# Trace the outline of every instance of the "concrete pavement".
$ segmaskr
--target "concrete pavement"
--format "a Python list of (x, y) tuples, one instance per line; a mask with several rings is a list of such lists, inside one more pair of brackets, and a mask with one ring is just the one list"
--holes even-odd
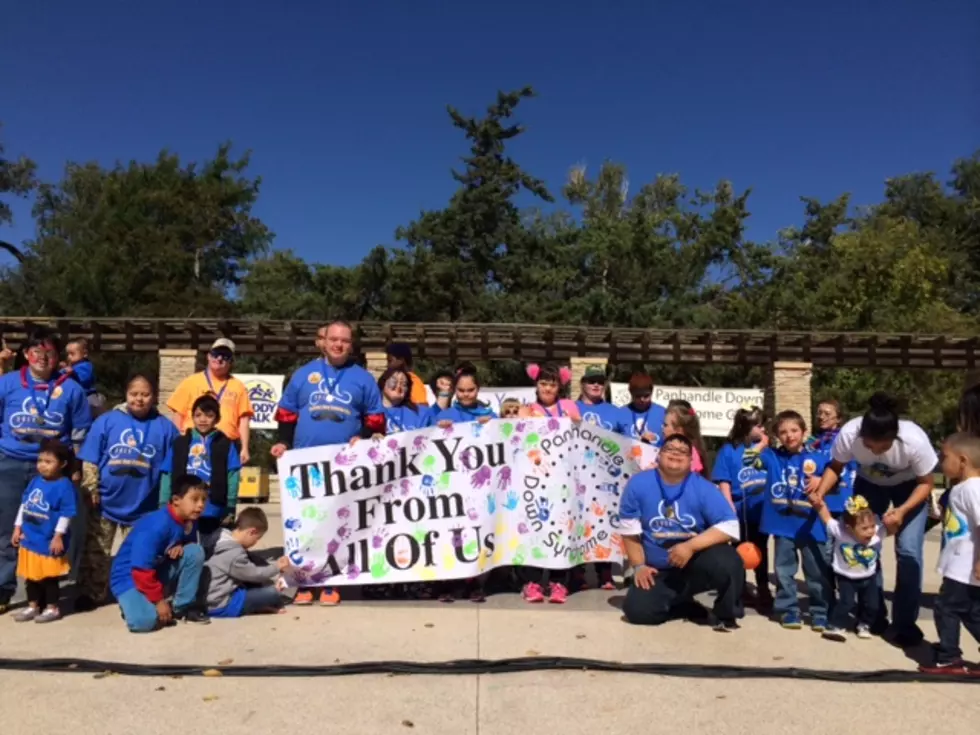
[[(82, 733), (168, 733), (191, 726), (202, 732), (247, 733), (311, 727), (327, 733), (524, 733), (545, 728), (561, 733), (658, 728), (723, 734), (845, 731), (889, 724), (916, 733), (939, 726), (947, 733), (975, 732), (980, 713), (980, 687), (967, 684), (844, 684), (791, 680), (695, 679), (629, 674), (550, 672), (481, 676), (366, 676), (327, 678), (157, 678), (0, 672), (0, 700), (10, 731), (52, 732), (69, 726)], [(497, 595), (483, 605), (384, 601), (346, 602), (336, 609), (294, 608), (283, 615), (214, 622), (206, 627), (184, 625), (142, 637), (127, 633), (115, 607), (45, 626), (16, 624), (8, 617), (0, 620), (0, 652), (7, 658), (74, 657), (128, 662), (216, 665), (231, 660), (235, 665), (322, 664), (391, 659), (422, 661), (557, 655), (625, 661), (803, 667), (847, 671), (916, 667), (909, 655), (877, 639), (836, 644), (807, 630), (787, 631), (751, 613), (739, 632), (726, 636), (687, 622), (675, 622), (654, 630), (623, 624), (616, 606), (622, 594), (591, 591), (572, 596), (569, 605), (528, 607), (514, 595)], [(939, 586), (933, 568), (939, 547), (932, 538), (927, 546), (927, 594)], [(924, 608), (920, 622), (929, 639), (935, 640), (930, 611)], [(976, 660), (976, 647), (964, 632), (964, 651)], [(885, 554), (889, 578), (894, 577), (891, 549)], [(913, 655), (928, 656), (925, 645)], [(272, 517), (279, 506), (266, 507)]]

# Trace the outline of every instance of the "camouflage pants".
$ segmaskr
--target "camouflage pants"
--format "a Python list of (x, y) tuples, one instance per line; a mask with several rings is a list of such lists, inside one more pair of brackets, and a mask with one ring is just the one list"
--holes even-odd
[(101, 603), (107, 598), (113, 546), (117, 530), (121, 532), (124, 539), (132, 527), (117, 523), (103, 517), (99, 508), (90, 508), (87, 515), (87, 530), (79, 577), (79, 594)]

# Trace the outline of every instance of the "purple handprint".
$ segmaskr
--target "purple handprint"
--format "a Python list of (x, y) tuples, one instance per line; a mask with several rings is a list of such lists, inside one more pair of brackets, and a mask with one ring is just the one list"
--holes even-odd
[(347, 576), (349, 580), (356, 580), (360, 574), (360, 569), (354, 564), (350, 564), (347, 569)]
[(547, 425), (548, 432), (554, 432), (559, 429), (560, 425), (558, 420), (554, 418), (550, 418)]
[(511, 438), (510, 443), (515, 446), (521, 445), (522, 441), (522, 440), (520, 436), (515, 435)]
[(454, 433), (454, 425), (451, 424), (443, 428), (443, 435), (448, 437)]
[(324, 571), (320, 571), (309, 577), (310, 581), (314, 584), (319, 584), (325, 582), (330, 576), (330, 574)]
[(384, 543), (384, 541), (388, 534), (388, 533), (384, 528), (376, 530), (372, 538), (372, 546), (374, 549), (378, 549), (382, 547)]
[(384, 495), (389, 495), (393, 494), (395, 485), (392, 483), (384, 485), (383, 492)]
[(420, 451), (424, 450), (427, 444), (427, 440), (425, 436), (416, 436), (413, 442), (413, 446), (416, 451)]
[(327, 551), (328, 555), (334, 555), (338, 551), (340, 547), (340, 543), (336, 539), (332, 539), (327, 546)]
[(368, 452), (368, 458), (376, 464), (380, 464), (383, 458), (384, 454), (378, 448), (372, 447)]
[(518, 532), (523, 535), (530, 532), (530, 530), (526, 523), (522, 522), (518, 524)]
[(345, 539), (349, 537), (351, 532), (347, 526), (343, 524), (337, 531), (337, 535), (341, 540)]
[(387, 447), (393, 452), (399, 450), (399, 442), (395, 439), (390, 439), (387, 443)]
[(482, 488), (488, 484), (492, 476), (492, 472), (490, 468), (486, 466), (483, 466), (474, 473), (471, 477), (471, 486), (474, 488)]
[(521, 421), (516, 424), (515, 428), (515, 432), (519, 433), (523, 433), (527, 427), (527, 423)]
[(471, 521), (475, 521), (479, 519), (479, 513), (475, 508), (471, 507), (467, 510), (467, 514)]
[(576, 481), (576, 495), (582, 496), (586, 494), (587, 489), (585, 485)]
[(343, 519), (348, 519), (350, 516), (350, 508), (346, 506), (339, 509), (336, 514), (338, 518)]
[(306, 563), (302, 567), (303, 570), (308, 572), (312, 571), (315, 567), (315, 562), (311, 560)]
[(294, 580), (299, 583), (302, 584), (308, 580), (308, 575), (301, 570), (294, 570), (292, 573)]
[(404, 479), (400, 481), (401, 494), (403, 497), (409, 495), (411, 491), (411, 483), (408, 479)]
[(454, 532), (451, 541), (453, 547), (457, 549), (461, 548), (463, 545), (462, 531), (458, 529), (453, 530), (459, 532)]
[(504, 466), (498, 473), (498, 488), (506, 490), (510, 486), (512, 473), (510, 467)]
[(354, 455), (348, 455), (343, 453), (339, 453), (334, 459), (334, 464), (340, 466), (348, 466), (354, 463), (355, 459)]

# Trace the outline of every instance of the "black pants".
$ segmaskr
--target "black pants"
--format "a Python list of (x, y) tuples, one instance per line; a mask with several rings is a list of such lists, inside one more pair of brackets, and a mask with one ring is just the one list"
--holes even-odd
[(980, 643), (980, 587), (962, 583), (945, 577), (942, 582), (939, 594), (934, 606), (934, 620), (939, 638), (937, 649), (937, 663), (943, 664), (956, 662), (961, 659), (962, 653), (959, 645), (961, 623), (978, 643)]
[(47, 606), (57, 606), (60, 595), (59, 579), (55, 577), (34, 581), (29, 580), (25, 583), (27, 598), (29, 603), (39, 608), (43, 608)]
[(694, 555), (683, 569), (672, 568), (659, 571), (654, 579), (654, 585), (647, 591), (635, 585), (628, 590), (623, 608), (624, 615), (629, 623), (643, 625), (659, 625), (677, 616), (681, 608), (697, 594), (709, 591), (716, 591), (717, 595), (714, 606), (714, 613), (719, 620), (732, 621), (736, 619), (744, 587), (744, 567), (740, 556), (730, 544), (718, 544)]
[(756, 545), (760, 549), (761, 559), (759, 564), (754, 571), (753, 569), (758, 598), (762, 601), (772, 601), (772, 594), (769, 587), (769, 536), (760, 531), (758, 522), (747, 521), (743, 519), (739, 521), (740, 527), (740, 538)]
[(854, 579), (838, 574), (834, 574), (838, 597), (833, 606), (830, 620), (833, 628), (848, 629), (850, 614), (854, 614), (858, 624), (863, 624), (870, 627), (874, 625), (879, 614), (880, 595), (877, 586), (877, 579), (875, 575), (862, 579)]

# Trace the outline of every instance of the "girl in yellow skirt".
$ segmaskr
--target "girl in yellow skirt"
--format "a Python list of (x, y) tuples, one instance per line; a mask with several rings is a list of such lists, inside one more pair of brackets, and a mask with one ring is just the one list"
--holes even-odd
[(54, 439), (42, 442), (37, 462), (38, 476), (31, 481), (24, 493), (13, 531), (12, 545), (19, 548), (17, 574), (25, 579), (29, 606), (13, 618), (18, 622), (48, 623), (61, 618), (58, 602), (60, 594), (59, 579), (71, 570), (65, 554), (68, 544), (67, 534), (70, 522), (76, 513), (76, 494), (70, 478), (73, 456), (70, 448)]

